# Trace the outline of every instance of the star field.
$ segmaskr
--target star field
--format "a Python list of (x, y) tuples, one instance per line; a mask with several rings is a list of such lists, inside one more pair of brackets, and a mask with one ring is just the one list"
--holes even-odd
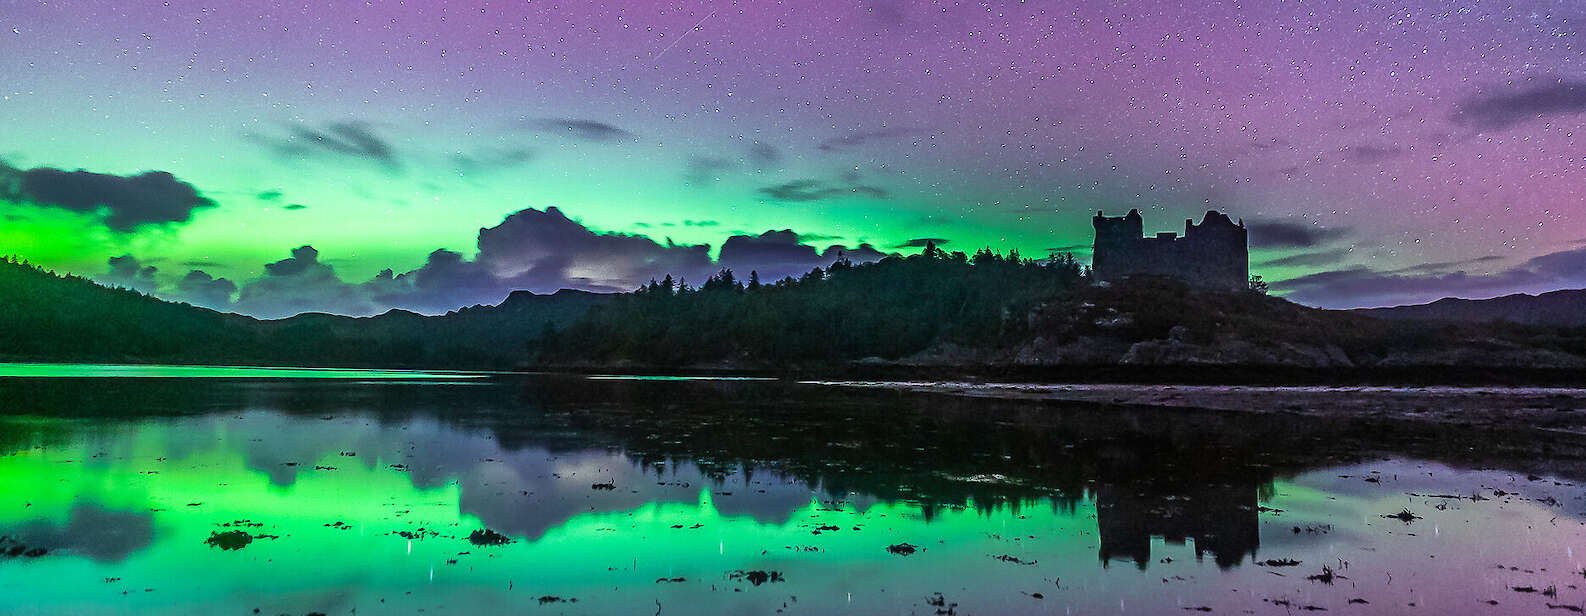
[[(840, 250), (864, 258), (918, 251), (923, 238), (945, 240), (947, 250), (1016, 249), (1028, 257), (1069, 250), (1088, 259), (1091, 214), (1142, 209), (1148, 232), (1174, 230), (1209, 208), (1228, 212), (1251, 227), (1253, 270), (1295, 301), (1332, 307), (1379, 305), (1586, 285), (1585, 152), (1575, 136), (1586, 125), (1586, 6), (1576, 2), (1026, 2), (232, 2), (18, 2), (0, 13), (0, 248), (48, 266), (219, 308), (273, 316), (311, 309), (370, 314), (394, 306), (433, 312), (497, 297), (510, 288), (625, 290), (664, 270), (695, 277), (724, 263), (808, 268)], [(296, 258), (304, 245), (316, 251), (312, 267), (286, 275), (265, 266)], [(233, 286), (196, 292), (194, 272)], [(756, 250), (722, 255), (735, 235)], [(247, 305), (268, 288), (280, 302)]]

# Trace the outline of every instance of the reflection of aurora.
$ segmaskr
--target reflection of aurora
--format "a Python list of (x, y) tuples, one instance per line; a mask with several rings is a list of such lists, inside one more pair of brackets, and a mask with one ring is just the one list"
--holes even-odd
[[(959, 545), (957, 558), (977, 557), (988, 523), (1064, 537), (1065, 549), (1083, 549), (1089, 542), (1086, 520), (1054, 506), (988, 516), (963, 508), (938, 509), (929, 519), (913, 504), (822, 503), (808, 486), (767, 473), (707, 477), (689, 463), (666, 469), (660, 477), (612, 452), (553, 454), (545, 450), (499, 451), (486, 434), (455, 432), (424, 421), (380, 428), (374, 438), (356, 438), (362, 419), (299, 419), (254, 411), (237, 418), (215, 416), (123, 425), (112, 450), (94, 459), (107, 440), (23, 450), (0, 460), (0, 485), (9, 493), (29, 493), (26, 509), (8, 505), (0, 513), (0, 526), (37, 528), (59, 519), (68, 531), (77, 527), (83, 500), (148, 513), (137, 519), (153, 520), (153, 542), (121, 562), (125, 582), (104, 587), (108, 598), (131, 586), (166, 586), (183, 579), (217, 579), (220, 583), (189, 591), (183, 600), (205, 605), (257, 592), (249, 571), (268, 562), (271, 570), (299, 573), (271, 578), (289, 592), (342, 585), (389, 593), (418, 575), (454, 579), (466, 569), (468, 585), (526, 584), (523, 572), (532, 572), (533, 586), (582, 595), (612, 581), (651, 584), (658, 577), (713, 575), (770, 560), (788, 569), (840, 559), (849, 566), (888, 563), (884, 545), (927, 537)], [(66, 557), (74, 553), (103, 560), (67, 544), (65, 553), (0, 566), (25, 566), (30, 585), (70, 594), (48, 580), (81, 580), (88, 563)], [(202, 545), (209, 534), (237, 521), (262, 524), (252, 531), (280, 538), (256, 541), (233, 556)], [(310, 436), (330, 446), (321, 455), (296, 458), (292, 480), (283, 482), (266, 468), (296, 454), (290, 445)], [(480, 526), (502, 529), (521, 541), (497, 550), (470, 546), (460, 538)], [(416, 453), (443, 441), (451, 444), (434, 457)], [(165, 445), (181, 442), (184, 455), (171, 457)], [(592, 481), (617, 484), (617, 490), (591, 490)], [(477, 447), (466, 464), (457, 457), (470, 445)], [(336, 433), (354, 438), (337, 444)], [(385, 453), (381, 445), (410, 455)]]
[[(1305, 466), (1278, 453), (1311, 436), (1251, 418), (965, 403), (919, 396), (828, 396), (826, 391), (765, 384), (625, 384), (537, 379), (493, 387), (284, 383), (189, 384), (174, 398), (166, 382), (73, 387), (11, 382), (0, 384), (2, 400), (35, 399), (34, 416), (6, 419), (0, 434), (0, 493), (26, 495), (0, 503), (0, 534), (49, 538), (59, 554), (0, 562), (0, 593), (28, 584), (40, 610), (107, 611), (181, 603), (187, 612), (244, 601), (315, 609), (389, 602), (409, 607), (474, 604), (481, 611), (511, 611), (512, 595), (470, 594), (510, 588), (581, 599), (580, 610), (629, 611), (652, 600), (721, 602), (711, 591), (729, 570), (763, 568), (784, 571), (806, 608), (856, 593), (875, 608), (921, 598), (877, 596), (876, 588), (1004, 589), (977, 599), (988, 612), (1017, 588), (1091, 587), (1099, 604), (1139, 580), (1096, 564), (1120, 558), (1165, 575), (1207, 553), (1226, 576), (1261, 575), (1250, 563), (1274, 522), (1281, 557), (1321, 548), (1320, 538), (1286, 533), (1290, 524), (1374, 517), (1378, 496), (1337, 485), (1328, 494), (1274, 478)], [(203, 545), (220, 524), (242, 521), (265, 538), (229, 554)], [(517, 540), (500, 548), (473, 547), (462, 538), (485, 526)], [(159, 412), (144, 419), (103, 418), (116, 405)], [(904, 541), (926, 548), (908, 559), (887, 554), (883, 547)], [(1274, 521), (1257, 513), (1261, 504), (1290, 510)], [(1305, 454), (1317, 465), (1351, 452)], [(91, 526), (107, 537), (138, 539), (105, 543), (84, 530)], [(655, 579), (678, 576), (694, 583), (656, 586)], [(147, 597), (119, 594), (153, 587)]]

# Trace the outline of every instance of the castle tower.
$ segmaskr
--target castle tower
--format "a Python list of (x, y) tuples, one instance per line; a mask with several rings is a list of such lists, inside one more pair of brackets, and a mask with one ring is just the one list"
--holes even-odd
[(1190, 279), (1212, 287), (1238, 290), (1248, 288), (1248, 233), (1242, 222), (1236, 223), (1229, 217), (1215, 210), (1208, 210), (1198, 226), (1186, 221), (1185, 239), (1190, 250)]
[(1092, 274), (1097, 280), (1111, 282), (1120, 280), (1127, 275), (1127, 267), (1143, 237), (1143, 219), (1137, 209), (1131, 209), (1124, 217), (1107, 217), (1099, 210), (1093, 220), (1095, 235), (1092, 257)]

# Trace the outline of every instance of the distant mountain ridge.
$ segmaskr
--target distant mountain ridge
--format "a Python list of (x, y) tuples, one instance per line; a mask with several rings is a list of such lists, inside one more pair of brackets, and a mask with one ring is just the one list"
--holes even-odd
[(1564, 327), (1586, 327), (1586, 288), (1546, 292), (1537, 295), (1515, 294), (1488, 299), (1475, 300), (1455, 298), (1446, 298), (1425, 304), (1366, 309), (1354, 311), (1383, 319), (1473, 322), (1505, 321), (1522, 324)]
[(263, 320), (162, 300), (130, 290), (106, 287), (84, 278), (58, 275), (29, 265), (0, 261), (0, 361), (154, 362), (265, 365), (407, 367), (506, 368), (521, 362), (530, 344), (548, 332), (566, 325), (615, 296), (568, 289), (544, 296), (517, 290), (496, 306), (474, 306), (433, 317), (395, 309), (376, 316), (358, 318), (313, 312), (277, 320)]

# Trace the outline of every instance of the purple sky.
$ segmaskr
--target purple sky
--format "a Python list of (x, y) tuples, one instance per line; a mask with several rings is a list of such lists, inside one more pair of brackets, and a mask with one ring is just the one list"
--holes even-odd
[[(318, 2), (15, 2), (0, 11), (0, 177), (46, 177), (54, 169), (110, 174), (90, 187), (105, 193), (100, 211), (41, 189), (0, 189), (0, 244), (47, 265), (218, 307), (268, 315), (307, 309), (365, 313), (396, 306), (434, 311), (496, 297), (509, 287), (627, 289), (666, 268), (693, 277), (716, 267), (732, 237), (759, 239), (819, 261), (831, 248), (909, 252), (924, 238), (946, 239), (948, 250), (1088, 251), (1090, 214), (1142, 209), (1148, 232), (1173, 229), (1211, 207), (1244, 219), (1252, 228), (1252, 269), (1294, 300), (1336, 308), (1586, 286), (1585, 150), (1575, 140), (1586, 113), (1585, 2), (902, 2)], [(301, 279), (266, 268), (306, 244), (318, 255)], [(134, 198), (117, 183), (151, 170), (174, 175), (150, 181), (162, 201)], [(487, 234), (501, 244), (542, 242), (503, 253), (483, 245)]]

